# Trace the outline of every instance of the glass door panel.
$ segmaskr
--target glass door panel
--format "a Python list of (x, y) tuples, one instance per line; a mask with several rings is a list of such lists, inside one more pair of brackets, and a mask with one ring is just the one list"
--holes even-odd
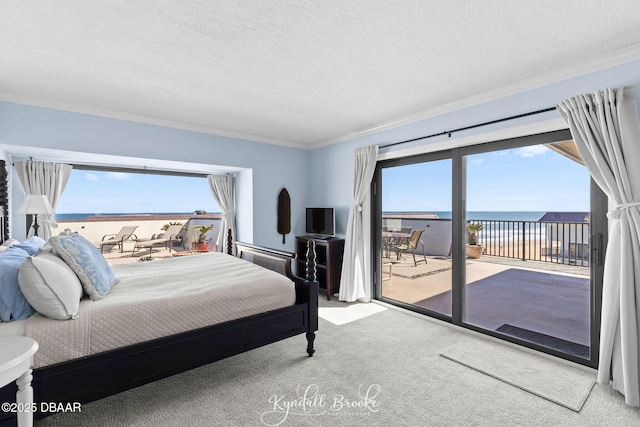
[(554, 144), (541, 144), (476, 154), (466, 155), (466, 221), (467, 235), (463, 322), (471, 325), (584, 359), (590, 359), (591, 290), (590, 265), (590, 175), (579, 159), (572, 159), (554, 149)]
[(382, 168), (380, 181), (382, 189), (381, 204), (381, 227), (378, 238), (381, 243), (380, 263), (381, 275), (381, 297), (447, 316), (451, 316), (452, 264), (451, 256), (452, 228), (452, 159), (441, 159), (410, 164)]

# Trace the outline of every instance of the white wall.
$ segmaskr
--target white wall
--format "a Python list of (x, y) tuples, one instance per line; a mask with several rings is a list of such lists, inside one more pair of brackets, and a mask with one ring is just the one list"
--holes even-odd
[[(307, 201), (309, 152), (304, 150), (158, 126), (6, 102), (0, 102), (0, 144), (10, 153), (10, 147), (32, 147), (36, 149), (63, 150), (72, 153), (85, 153), (85, 160), (90, 161), (93, 155), (111, 155), (139, 159), (193, 163), (236, 168), (240, 170), (251, 170), (251, 173), (240, 173), (240, 184), (244, 189), (248, 184), (253, 192), (249, 201), (244, 194), (240, 197), (243, 209), (253, 209), (248, 218), (245, 211), (240, 215), (241, 225), (252, 221), (252, 227), (241, 231), (243, 240), (279, 249), (294, 251), (294, 238), (287, 239), (287, 244), (283, 246), (281, 237), (277, 232), (277, 194), (284, 185), (289, 190), (292, 202), (292, 235), (304, 233), (302, 218)], [(16, 215), (11, 229), (19, 233), (24, 229)], [(14, 182), (11, 188), (19, 194), (23, 191), (19, 184)]]
[[(513, 95), (392, 129), (365, 136), (315, 150), (311, 153), (310, 174), (313, 178), (309, 183), (310, 204), (321, 206), (332, 206), (338, 209), (337, 219), (337, 234), (344, 235), (352, 201), (353, 181), (353, 151), (358, 147), (375, 144), (380, 145), (416, 138), (423, 136), (552, 107), (564, 99), (583, 93), (588, 93), (605, 88), (631, 85), (635, 85), (640, 105), (640, 60), (627, 63)], [(443, 149), (456, 143), (455, 140), (476, 139), (480, 140), (482, 135), (494, 131), (545, 122), (561, 120), (559, 113), (553, 111), (546, 113), (483, 127), (454, 134), (451, 138), (442, 136), (379, 150), (380, 154), (388, 158), (421, 152), (434, 151), (434, 146)]]

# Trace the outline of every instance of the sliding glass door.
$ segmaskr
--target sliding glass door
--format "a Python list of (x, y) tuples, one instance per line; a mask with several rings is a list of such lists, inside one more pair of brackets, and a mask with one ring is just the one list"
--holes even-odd
[[(590, 284), (589, 245), (591, 230), (590, 176), (580, 158), (571, 158), (555, 148), (565, 147), (572, 153), (578, 154), (571, 140), (560, 145), (538, 144), (466, 155), (466, 219), (468, 232), (464, 319), (466, 323), (585, 359), (590, 359)], [(477, 245), (469, 245), (473, 239)]]
[(429, 301), (442, 294), (451, 293), (452, 285), (452, 273), (451, 251), (452, 231), (451, 226), (452, 162), (450, 158), (431, 157), (431, 159), (415, 163), (387, 167), (381, 170), (381, 183), (384, 190), (382, 194), (381, 225), (378, 229), (378, 237), (382, 245), (380, 259), (382, 271), (381, 295), (399, 304), (426, 308), (439, 315), (451, 316), (451, 304), (429, 305)]
[[(598, 340), (602, 263), (602, 248), (606, 239), (606, 198), (591, 181), (567, 130), (481, 145), (420, 156), (379, 162), (374, 184), (376, 191), (375, 226), (377, 267), (376, 271), (377, 297), (415, 311), (591, 366), (596, 365)], [(421, 239), (410, 242), (416, 231), (421, 231)]]

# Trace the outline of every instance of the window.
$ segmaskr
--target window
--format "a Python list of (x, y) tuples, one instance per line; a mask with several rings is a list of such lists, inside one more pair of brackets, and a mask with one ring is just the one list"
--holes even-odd
[(206, 178), (202, 177), (134, 173), (114, 171), (103, 171), (74, 169), (58, 204), (56, 219), (78, 218), (82, 214), (108, 214), (193, 213), (199, 209), (211, 213), (219, 213), (220, 209), (213, 196)]

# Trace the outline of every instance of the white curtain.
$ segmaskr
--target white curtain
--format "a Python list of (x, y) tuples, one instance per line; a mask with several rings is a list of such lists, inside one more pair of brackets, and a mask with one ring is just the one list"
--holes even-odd
[(377, 160), (378, 146), (359, 147), (355, 152), (354, 183), (354, 192), (353, 203), (348, 220), (340, 285), (339, 300), (350, 302), (358, 300), (368, 302), (370, 298), (371, 279), (371, 275), (365, 268), (370, 262), (371, 255), (370, 250), (370, 231), (363, 228), (363, 204), (370, 192), (370, 186), (375, 170)]
[[(237, 240), (236, 230), (235, 211), (236, 207), (235, 200), (235, 178), (230, 175), (208, 175), (208, 181), (212, 192), (222, 211), (222, 222), (221, 229), (218, 234), (218, 238), (217, 243), (219, 252), (227, 253), (227, 233), (230, 228), (233, 240)], [(235, 246), (232, 246), (232, 250), (235, 255)]]
[[(15, 163), (15, 168), (26, 195), (46, 195), (54, 211), (53, 215), (43, 214), (39, 214), (38, 219), (41, 226), (40, 233), (40, 237), (46, 240), (52, 236), (52, 229), (57, 227), (57, 223), (54, 221), (56, 208), (60, 197), (66, 186), (72, 170), (72, 166), (65, 164), (37, 161), (23, 161)], [(33, 236), (33, 228), (29, 227), (28, 237)]]
[(582, 157), (594, 180), (607, 195), (614, 208), (607, 214), (610, 220), (609, 241), (607, 246), (604, 270), (598, 380), (602, 385), (611, 383), (614, 388), (624, 394), (627, 404), (640, 407), (640, 194), (640, 128), (634, 87), (625, 87), (605, 90), (591, 94), (581, 95), (565, 100), (558, 105), (558, 109), (567, 122)]

